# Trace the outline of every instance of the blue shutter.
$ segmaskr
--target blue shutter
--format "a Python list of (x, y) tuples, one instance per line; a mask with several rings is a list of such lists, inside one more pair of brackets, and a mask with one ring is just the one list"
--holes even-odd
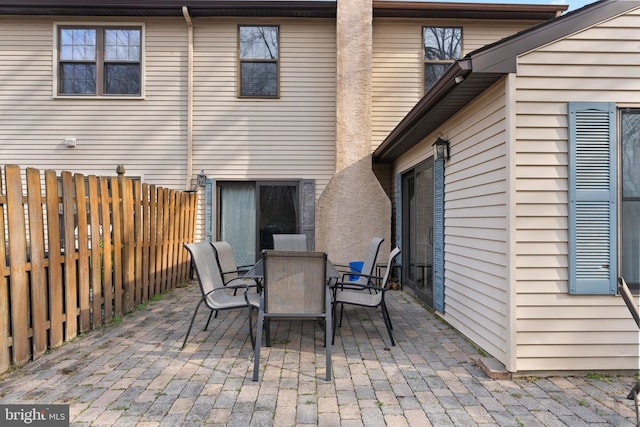
[[(395, 204), (395, 228), (394, 232), (395, 236), (395, 245), (402, 249), (402, 177), (400, 174), (396, 174)], [(396, 258), (396, 263), (402, 264), (401, 258), (402, 256), (401, 254)], [(402, 280), (400, 277), (397, 279)]]
[(615, 104), (605, 103), (569, 103), (569, 278), (569, 294), (615, 294), (617, 273), (616, 233), (616, 127)]
[(205, 212), (205, 224), (204, 228), (205, 236), (205, 241), (212, 242), (214, 241), (214, 229), (215, 225), (214, 220), (214, 208), (215, 202), (214, 183), (214, 179), (207, 179), (206, 182), (204, 194)]
[(312, 179), (302, 179), (302, 217), (301, 225), (302, 233), (306, 235), (308, 248), (315, 248), (315, 181)]
[(437, 311), (444, 312), (444, 159), (438, 159), (434, 161), (434, 196), (433, 245), (434, 257), (433, 261), (434, 299), (433, 303), (434, 307)]

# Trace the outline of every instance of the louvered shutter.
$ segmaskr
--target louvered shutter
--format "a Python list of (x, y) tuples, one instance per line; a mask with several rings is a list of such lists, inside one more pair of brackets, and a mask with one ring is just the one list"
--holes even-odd
[(569, 103), (569, 294), (615, 294), (616, 290), (617, 261), (616, 252), (616, 139), (615, 104), (605, 103)]
[(306, 235), (308, 249), (315, 248), (315, 181), (312, 179), (304, 179), (302, 182), (302, 219), (301, 223), (302, 233)]
[(207, 179), (206, 181), (204, 193), (205, 215), (205, 225), (204, 227), (205, 241), (212, 242), (214, 241), (214, 229), (215, 225), (214, 220), (215, 192), (214, 194), (214, 179)]
[(433, 262), (434, 304), (434, 308), (440, 312), (444, 312), (444, 159), (438, 159), (434, 161), (434, 204), (433, 235), (433, 254), (434, 258)]
[[(395, 204), (395, 245), (398, 246), (402, 251), (402, 183), (402, 177), (400, 174), (396, 174)], [(396, 259), (396, 263), (402, 264), (402, 255), (400, 254)], [(403, 278), (398, 277), (399, 281)]]

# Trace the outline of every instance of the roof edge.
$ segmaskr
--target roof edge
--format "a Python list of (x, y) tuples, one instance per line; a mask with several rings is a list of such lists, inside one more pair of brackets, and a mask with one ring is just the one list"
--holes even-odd
[(640, 0), (601, 0), (551, 20), (543, 22), (537, 25), (491, 44), (480, 48), (472, 52), (467, 56), (472, 58), (474, 72), (500, 73), (511, 73), (516, 71), (516, 58), (521, 54), (597, 24), (640, 6)]
[(425, 114), (435, 105), (443, 99), (458, 83), (463, 81), (472, 70), (472, 64), (470, 59), (462, 59), (453, 63), (445, 72), (430, 91), (414, 106), (374, 152), (373, 156), (376, 161), (383, 162), (391, 160), (386, 158), (388, 154), (399, 144), (403, 135), (411, 131)]

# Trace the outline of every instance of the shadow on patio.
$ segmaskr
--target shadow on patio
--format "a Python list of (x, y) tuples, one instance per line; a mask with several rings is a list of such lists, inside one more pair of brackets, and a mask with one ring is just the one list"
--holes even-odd
[(273, 347), (263, 349), (259, 382), (252, 382), (252, 352), (245, 311), (227, 311), (212, 320), (208, 331), (202, 331), (209, 311), (200, 311), (186, 348), (180, 348), (200, 292), (195, 282), (177, 289), (160, 300), (134, 312), (120, 325), (108, 326), (84, 336), (0, 379), (0, 403), (69, 403), (71, 425), (190, 425), (282, 425), (451, 426), (495, 425), (506, 426), (564, 425), (635, 426), (633, 402), (625, 398), (635, 379), (628, 377), (565, 377), (492, 380), (473, 361), (480, 355), (465, 339), (416, 302), (406, 291), (389, 291), (388, 298), (397, 346), (391, 348), (380, 313), (346, 306), (344, 323), (337, 333), (333, 353), (334, 381), (325, 381), (323, 333), (317, 322), (274, 322), (272, 329)]

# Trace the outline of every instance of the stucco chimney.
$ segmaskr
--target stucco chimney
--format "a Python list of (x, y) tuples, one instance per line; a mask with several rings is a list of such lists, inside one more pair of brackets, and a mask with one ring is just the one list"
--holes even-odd
[(377, 261), (385, 262), (390, 243), (391, 203), (372, 170), (371, 123), (372, 32), (372, 0), (337, 0), (337, 15), (336, 138), (336, 171), (318, 201), (316, 227), (316, 249), (327, 251), (332, 261), (341, 263), (362, 258), (371, 237), (384, 237), (385, 241)]

